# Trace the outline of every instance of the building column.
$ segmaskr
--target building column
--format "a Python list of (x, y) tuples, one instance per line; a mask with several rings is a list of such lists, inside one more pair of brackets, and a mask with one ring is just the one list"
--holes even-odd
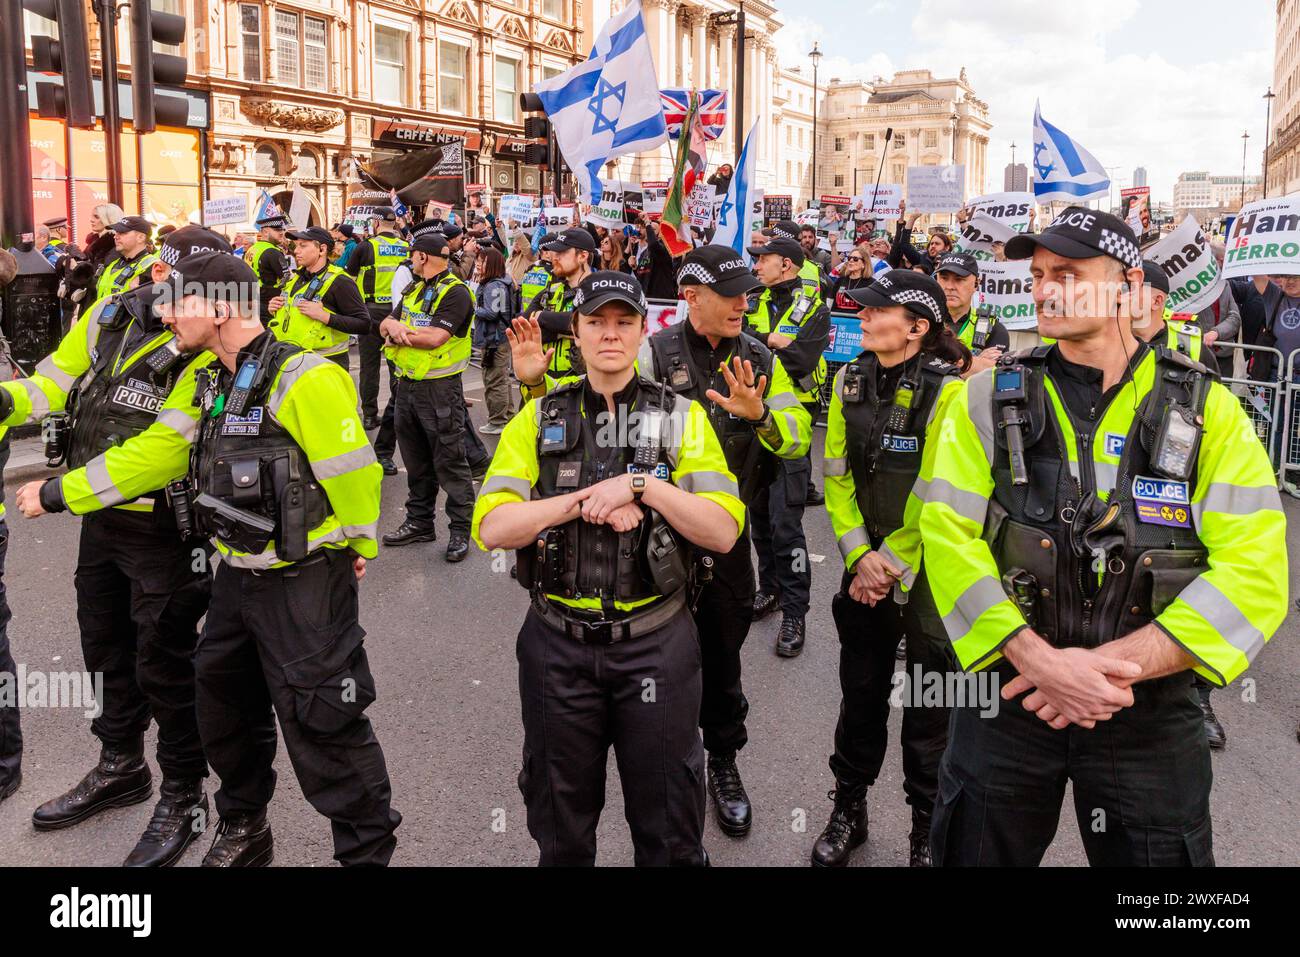
[(703, 9), (695, 7), (690, 9), (689, 20), (692, 32), (692, 52), (693, 84), (698, 91), (708, 88), (707, 67), (708, 63), (707, 48), (707, 17)]

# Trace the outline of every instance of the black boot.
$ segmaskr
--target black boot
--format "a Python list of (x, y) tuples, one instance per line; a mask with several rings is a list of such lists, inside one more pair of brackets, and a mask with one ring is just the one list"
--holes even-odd
[(933, 867), (933, 862), (930, 843), (931, 820), (931, 814), (912, 809), (912, 828), (909, 838), (909, 867)]
[(216, 831), (216, 836), (212, 845), (202, 861), (203, 867), (267, 867), (273, 859), (273, 841), (265, 811), (255, 813), (237, 813), (221, 818)]
[(186, 781), (164, 781), (160, 788), (160, 799), (142, 837), (123, 863), (127, 867), (163, 867), (172, 865), (179, 859), (189, 845), (205, 830), (209, 808), (208, 798), (204, 791), (202, 778)]
[(760, 591), (755, 594), (753, 605), (753, 620), (756, 621), (761, 619), (774, 611), (777, 607), (778, 602), (776, 596)]
[(152, 776), (141, 750), (118, 750), (104, 745), (98, 764), (71, 790), (39, 806), (33, 814), (33, 826), (38, 830), (55, 830), (73, 825), (111, 807), (126, 806), (146, 801), (152, 795)]
[(775, 649), (777, 655), (783, 657), (794, 657), (799, 655), (803, 649), (805, 641), (805, 622), (803, 618), (797, 618), (787, 615), (782, 620), (778, 634)]
[(1226, 731), (1214, 712), (1211, 701), (1211, 686), (1197, 682), (1196, 686), (1205, 729), (1210, 750), (1223, 750), (1226, 746)]
[(749, 832), (752, 822), (752, 809), (735, 760), (735, 753), (709, 756), (707, 766), (707, 790), (715, 805), (717, 822), (723, 831), (732, 836), (743, 836)]
[(469, 552), (469, 541), (466, 535), (459, 533), (452, 533), (445, 554), (445, 561), (452, 563), (463, 561)]
[(868, 816), (865, 787), (852, 788), (840, 787), (827, 793), (834, 804), (831, 815), (824, 829), (815, 842), (811, 855), (811, 861), (814, 866), (827, 867), (845, 866), (853, 849), (866, 842), (868, 835)]
[(398, 469), (392, 457), (390, 456), (377, 456), (377, 460), (381, 467), (384, 475), (391, 476), (398, 474)]
[(421, 526), (407, 518), (394, 533), (385, 534), (381, 539), (386, 546), (400, 546), (418, 542), (431, 542), (436, 540), (436, 529), (432, 526)]

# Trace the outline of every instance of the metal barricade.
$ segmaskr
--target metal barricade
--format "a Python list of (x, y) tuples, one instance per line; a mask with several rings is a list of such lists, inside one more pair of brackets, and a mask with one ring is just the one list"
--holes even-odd
[(1294, 473), (1300, 470), (1300, 350), (1291, 353), (1286, 364), (1284, 427), (1282, 434), (1280, 481), (1281, 488), (1293, 496), (1300, 498), (1300, 486), (1296, 483)]
[[(1268, 452), (1275, 472), (1279, 470), (1279, 437), (1282, 433), (1284, 424), (1285, 384), (1281, 376), (1284, 364), (1282, 353), (1272, 348), (1231, 342), (1213, 345), (1222, 383), (1235, 395), (1252, 423), (1255, 433)], [(1273, 375), (1264, 376), (1265, 365), (1272, 365)], [(1245, 371), (1253, 365), (1255, 378)], [(1223, 350), (1229, 351), (1226, 356), (1217, 354)]]

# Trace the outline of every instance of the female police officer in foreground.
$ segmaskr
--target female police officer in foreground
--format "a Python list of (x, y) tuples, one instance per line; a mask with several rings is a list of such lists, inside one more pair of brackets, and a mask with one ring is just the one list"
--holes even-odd
[(521, 787), (542, 864), (593, 864), (596, 826), (604, 801), (607, 748), (614, 744), (637, 865), (701, 864), (704, 808), (703, 750), (697, 729), (701, 695), (700, 650), (688, 603), (694, 561), (689, 546), (725, 553), (738, 538), (744, 513), (735, 482), (703, 407), (637, 375), (633, 364), (646, 329), (646, 301), (636, 278), (606, 270), (586, 276), (574, 294), (574, 335), (588, 374), (527, 404), (503, 432), (474, 513), (473, 536), (484, 549), (519, 549), (518, 578), (532, 593), (532, 605), (518, 636), (517, 652), (525, 739)]
[[(914, 697), (905, 702), (902, 731), (905, 793), (912, 808), (911, 865), (930, 865), (928, 837), (948, 716), (945, 706), (921, 706), (915, 694), (929, 674), (949, 671), (946, 639), (920, 566), (920, 539), (915, 524), (920, 502), (912, 492), (922, 468), (928, 426), (970, 363), (970, 354), (945, 322), (944, 293), (936, 281), (916, 271), (890, 270), (870, 285), (846, 292), (861, 306), (862, 354), (837, 374), (830, 405), (825, 452), (826, 504), (846, 569), (832, 608), (840, 642), (840, 678), (843, 697), (830, 766), (836, 777), (833, 813), (811, 852), (815, 866), (845, 865), (852, 850), (867, 838), (866, 790), (875, 780), (884, 760), (896, 645), (907, 636), (906, 676)], [(898, 579), (907, 594), (887, 595)]]

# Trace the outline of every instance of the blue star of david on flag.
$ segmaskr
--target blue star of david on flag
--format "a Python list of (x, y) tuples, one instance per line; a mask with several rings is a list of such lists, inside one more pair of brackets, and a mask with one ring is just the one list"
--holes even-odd
[(720, 205), (719, 212), (719, 226), (724, 227), (729, 225), (728, 220), (729, 211), (735, 208), (735, 204), (731, 200), (729, 192)]
[[(597, 88), (587, 107), (588, 111), (594, 114), (595, 122), (591, 131), (593, 135), (605, 131), (616, 132), (616, 126), (621, 114), (621, 109), (626, 97), (627, 82), (612, 85), (602, 76), (598, 82)], [(605, 114), (605, 101), (612, 98), (618, 101), (612, 118), (607, 118)]]

